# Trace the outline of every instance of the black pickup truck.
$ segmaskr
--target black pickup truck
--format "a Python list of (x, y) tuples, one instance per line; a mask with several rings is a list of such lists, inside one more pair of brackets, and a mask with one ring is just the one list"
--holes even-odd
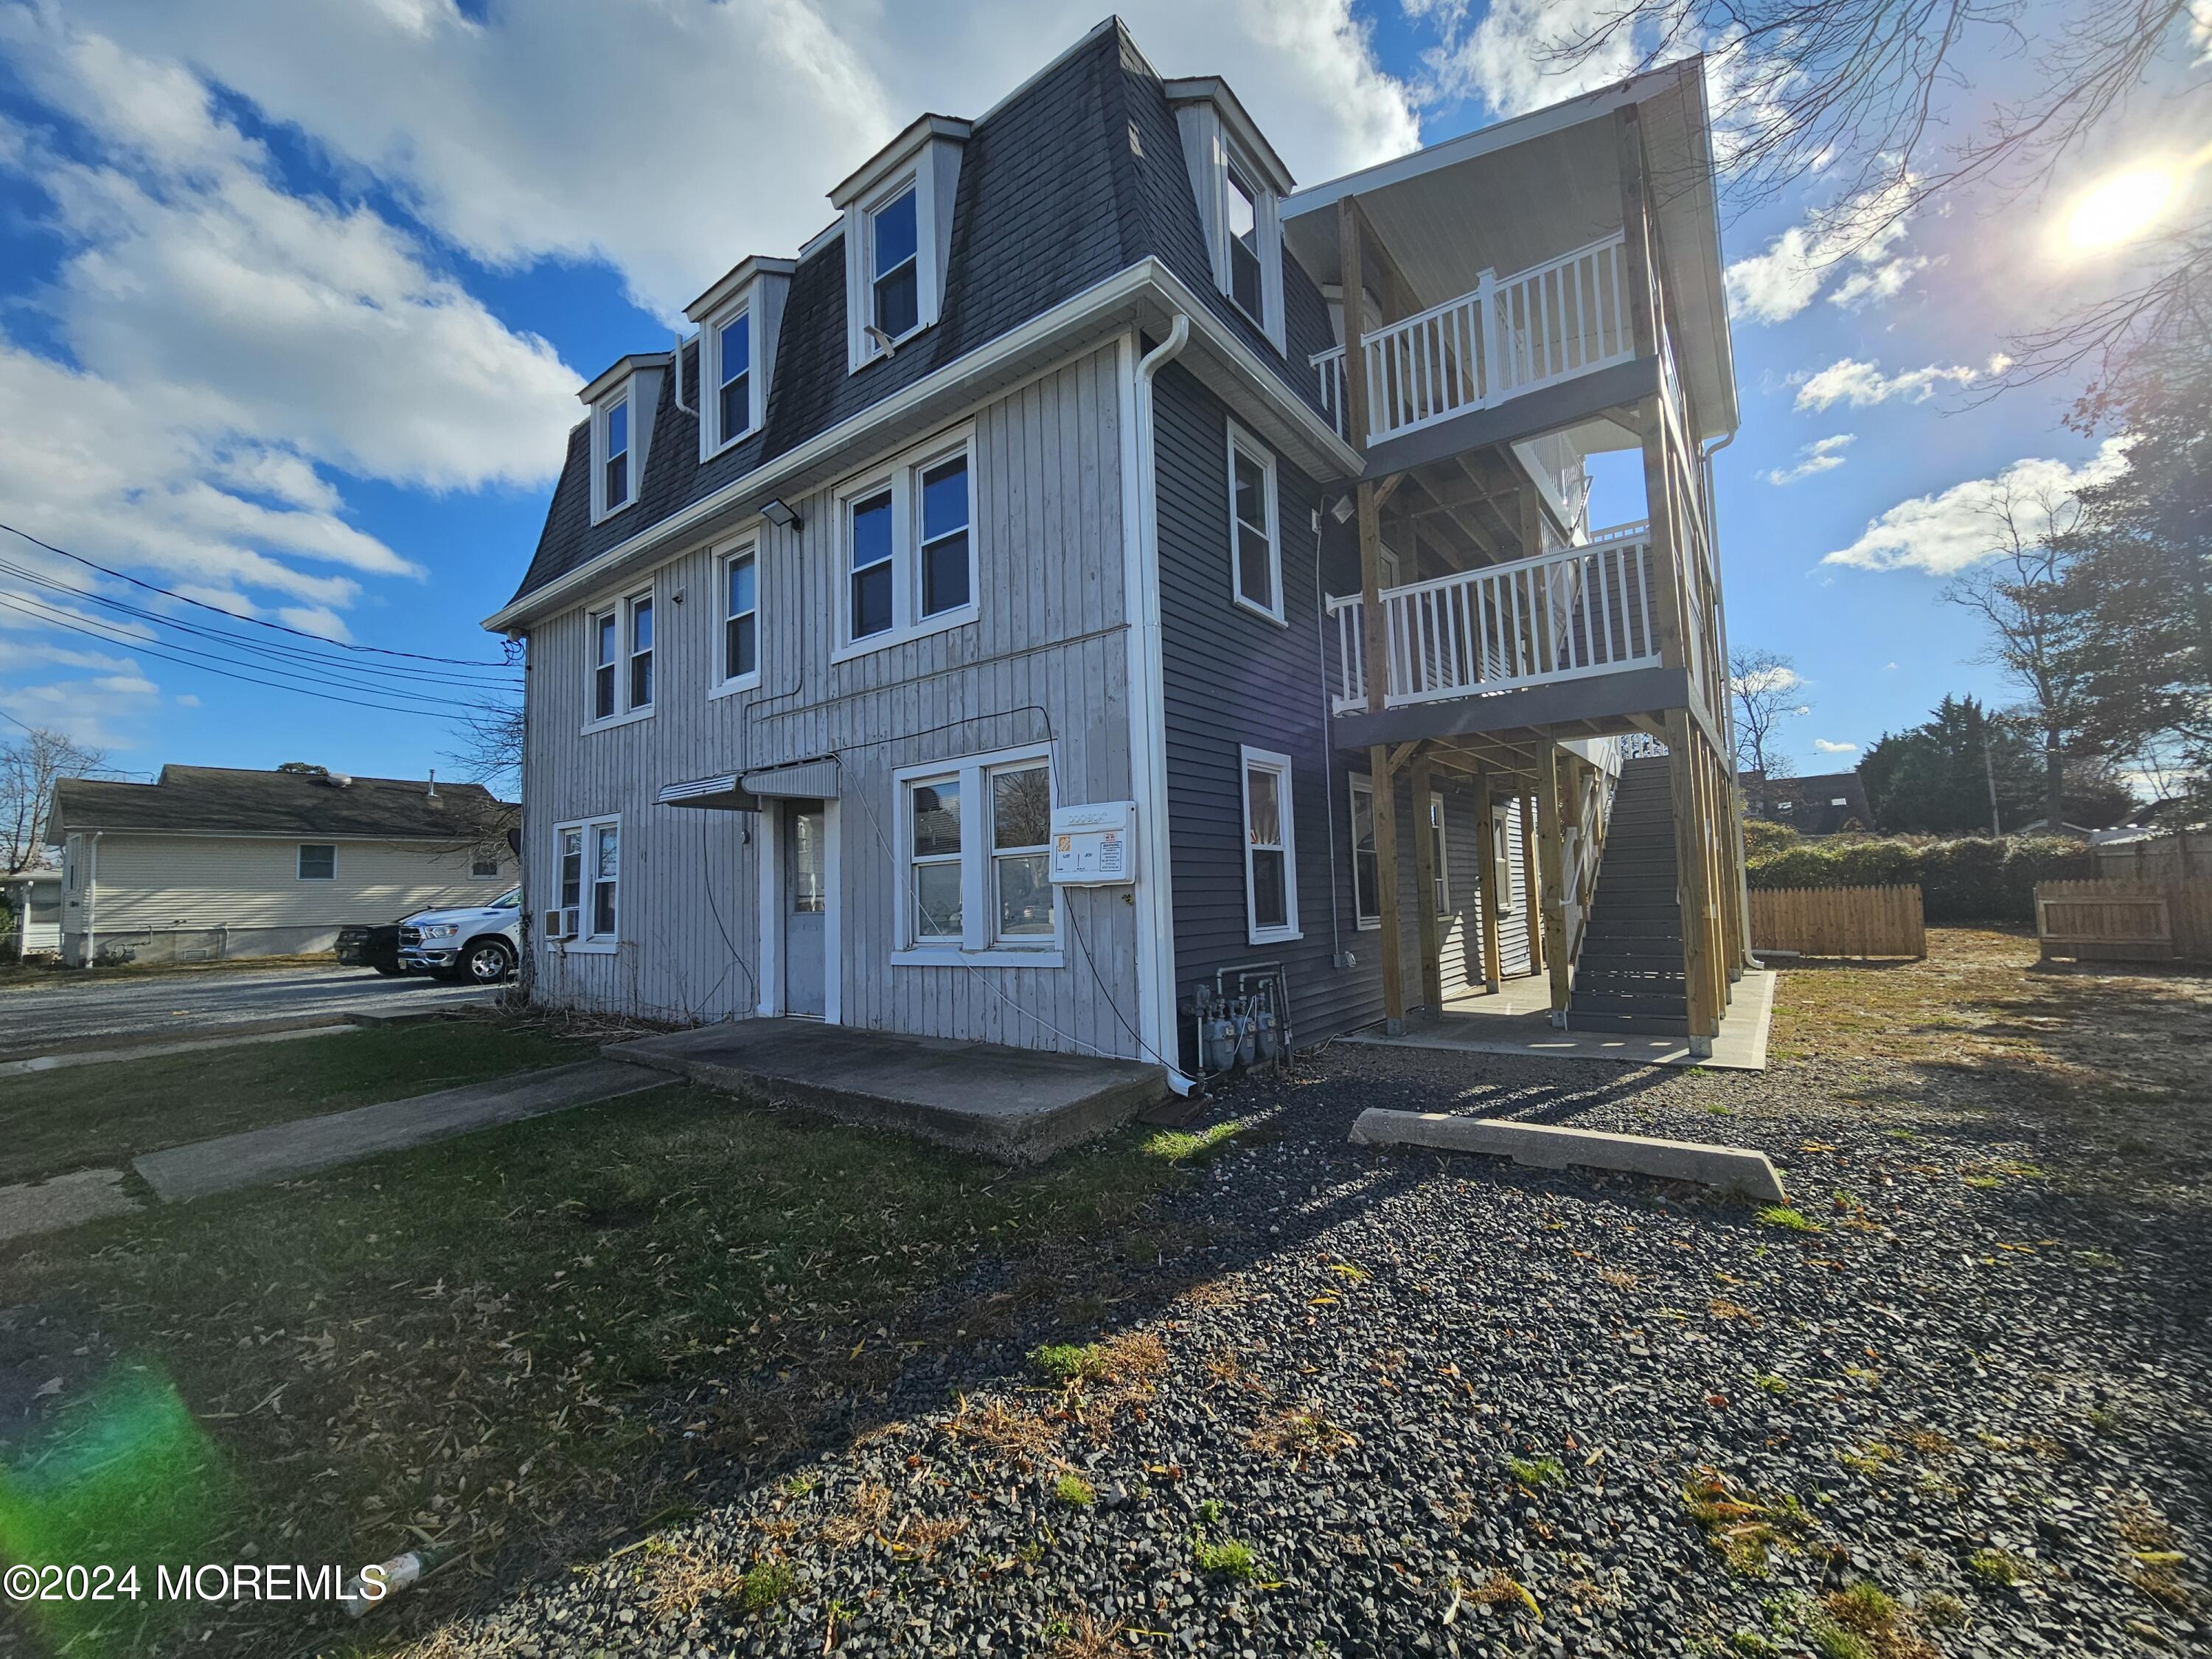
[(349, 925), (339, 930), (335, 948), (337, 961), (343, 965), (367, 967), (385, 976), (398, 976), (405, 971), (398, 958), (399, 924), (394, 923), (374, 925)]

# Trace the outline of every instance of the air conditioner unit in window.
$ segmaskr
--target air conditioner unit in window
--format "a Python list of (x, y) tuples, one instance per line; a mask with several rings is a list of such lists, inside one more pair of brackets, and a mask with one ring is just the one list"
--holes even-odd
[(544, 913), (544, 924), (545, 938), (550, 941), (567, 940), (576, 937), (579, 913), (576, 908), (550, 909)]

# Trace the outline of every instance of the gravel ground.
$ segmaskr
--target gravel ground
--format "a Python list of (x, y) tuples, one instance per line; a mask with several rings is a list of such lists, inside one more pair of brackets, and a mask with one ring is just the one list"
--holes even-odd
[[(1763, 1076), (1334, 1048), (1295, 1079), (1231, 1089), (1205, 1121), (1245, 1127), (1193, 1159), (1188, 1185), (1119, 1239), (1071, 1239), (1048, 1260), (999, 1264), (871, 1341), (910, 1340), (913, 1358), (882, 1395), (839, 1404), (836, 1431), (762, 1480), (700, 1466), (698, 1512), (614, 1554), (436, 1631), (416, 1654), (1820, 1654), (1824, 1658), (2212, 1651), (2201, 1562), (2212, 1538), (2212, 1168), (2203, 1134), (2212, 986), (2164, 981), (2142, 1070), (2097, 1082), (2062, 1041), (2034, 1046), (2035, 1012), (2013, 1007), (1894, 1051), (1793, 1038)], [(1503, 1115), (1762, 1146), (1782, 1167), (1802, 1226), (1681, 1188), (1347, 1146), (1351, 1119), (1370, 1104)], [(2033, 1039), (1963, 1064), (2000, 1027)], [(1039, 1344), (1098, 1345), (1052, 1356), (1066, 1381), (1031, 1355)], [(711, 1389), (682, 1404), (703, 1425), (715, 1411)]]

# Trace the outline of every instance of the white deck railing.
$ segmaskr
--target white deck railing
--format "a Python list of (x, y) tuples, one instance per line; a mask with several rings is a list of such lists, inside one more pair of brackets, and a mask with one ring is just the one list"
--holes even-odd
[[(1583, 546), (1382, 590), (1388, 669), (1386, 707), (1399, 707), (1497, 692), (1619, 672), (1662, 660), (1648, 527), (1626, 525)], [(1364, 605), (1358, 594), (1328, 599), (1338, 631), (1340, 683), (1333, 704), (1338, 714), (1366, 707)]]
[[(1504, 279), (1485, 270), (1477, 289), (1406, 319), (1378, 327), (1363, 338), (1370, 445), (1633, 357), (1624, 239), (1619, 234)], [(1314, 356), (1323, 404), (1340, 433), (1345, 430), (1344, 349), (1340, 347)]]

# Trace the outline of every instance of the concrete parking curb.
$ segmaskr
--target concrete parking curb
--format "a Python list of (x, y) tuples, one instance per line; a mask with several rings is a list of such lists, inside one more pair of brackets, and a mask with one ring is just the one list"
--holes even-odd
[(1361, 1113), (1348, 1137), (1353, 1144), (1414, 1146), (1508, 1158), (1518, 1164), (1548, 1170), (1579, 1166), (1697, 1182), (1777, 1205), (1788, 1201), (1783, 1184), (1766, 1154), (1754, 1149), (1657, 1139), (1516, 1121), (1370, 1109)]

